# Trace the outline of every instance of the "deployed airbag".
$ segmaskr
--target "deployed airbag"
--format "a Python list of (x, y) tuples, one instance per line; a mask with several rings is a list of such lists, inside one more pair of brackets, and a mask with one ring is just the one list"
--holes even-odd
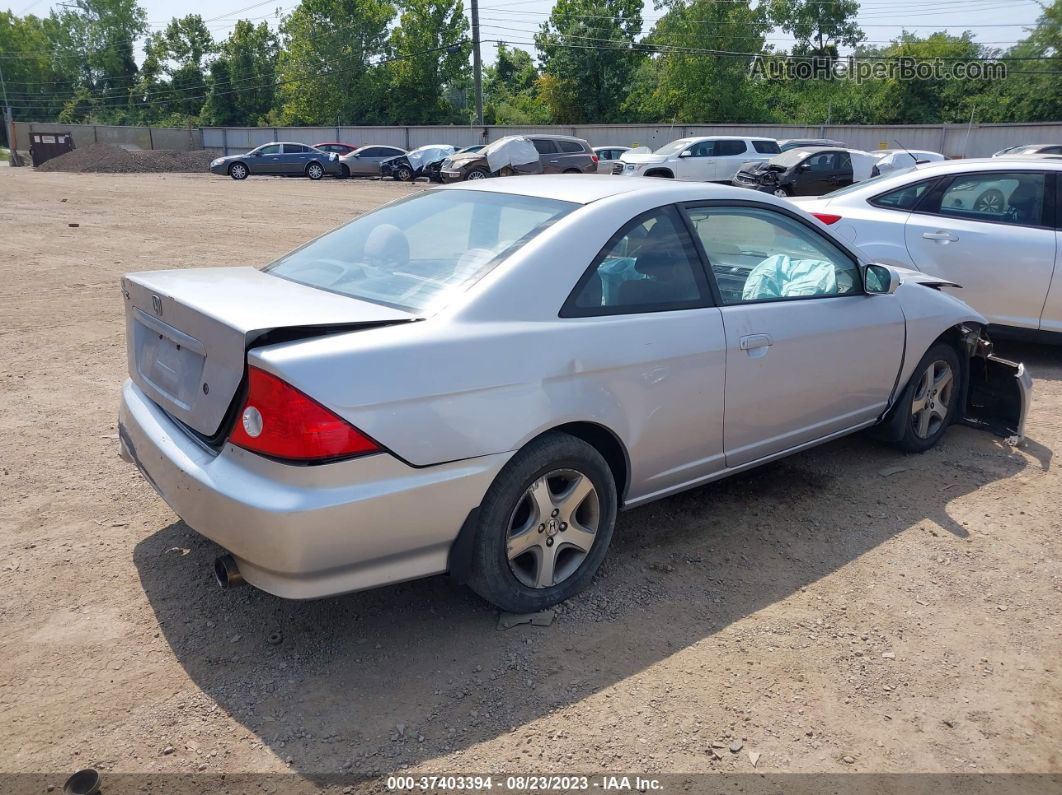
[(751, 271), (744, 285), (742, 295), (743, 300), (749, 301), (788, 297), (812, 296), (837, 293), (836, 269), (833, 263), (827, 261), (810, 259), (796, 259), (783, 255), (776, 255), (760, 262)]
[(454, 154), (455, 150), (454, 146), (444, 145), (432, 145), (420, 147), (406, 154), (407, 159), (414, 170), (420, 170), (428, 165), (442, 160)]
[(539, 163), (539, 154), (533, 143), (528, 139), (522, 136), (507, 136), (491, 143), (483, 151), (491, 172), (495, 173), (507, 166), (513, 168), (531, 163)]

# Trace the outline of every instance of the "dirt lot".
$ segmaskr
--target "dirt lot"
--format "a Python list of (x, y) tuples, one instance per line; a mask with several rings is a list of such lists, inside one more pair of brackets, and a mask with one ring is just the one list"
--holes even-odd
[(251, 179), (243, 183), (201, 175), (78, 175), (0, 169), (0, 460), (0, 622), (0, 772), (48, 772), (60, 786), (65, 773), (90, 765), (106, 771), (386, 773), (404, 766), (424, 773), (507, 773), (767, 771), (808, 772), (1062, 772), (1062, 482), (1051, 451), (1062, 444), (1062, 348), (1000, 346), (1029, 365), (1037, 381), (1027, 443), (1016, 449), (985, 433), (957, 426), (932, 453), (907, 458), (858, 436), (621, 516), (611, 556), (591, 591), (561, 609), (552, 627), (496, 630), (496, 611), (444, 577), (312, 603), (285, 602), (250, 588), (224, 593), (211, 581), (210, 564), (218, 550), (181, 523), (135, 471), (117, 458), (116, 404), (126, 365), (118, 276), (128, 270), (262, 263), (351, 216), (411, 189), (395, 183)]

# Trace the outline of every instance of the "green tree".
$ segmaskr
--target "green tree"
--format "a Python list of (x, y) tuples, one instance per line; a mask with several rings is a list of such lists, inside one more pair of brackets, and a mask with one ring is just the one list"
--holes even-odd
[(757, 53), (763, 50), (765, 33), (771, 28), (763, 7), (730, 0), (675, 0), (644, 41), (659, 53), (651, 66), (639, 71), (634, 82), (632, 95), (627, 104), (627, 109), (640, 119), (690, 123), (715, 122), (755, 122), (769, 120), (769, 113), (760, 86), (748, 78), (752, 57), (733, 53)]
[(855, 21), (859, 11), (858, 0), (771, 0), (769, 8), (770, 19), (797, 40), (792, 53), (799, 55), (812, 55), (837, 58), (839, 45), (854, 47), (866, 37)]
[(1004, 60), (1008, 67), (1008, 78), (993, 85), (996, 102), (985, 108), (985, 114), (977, 116), (984, 121), (1056, 121), (1062, 118), (1062, 0), (1054, 0), (1043, 12), (1029, 37), (1020, 42), (1007, 53)]
[(65, 115), (76, 114), (77, 118), (66, 118), (70, 121), (83, 120), (87, 115), (107, 121), (123, 122), (134, 116), (138, 69), (134, 55), (136, 41), (147, 32), (146, 12), (135, 0), (76, 0), (51, 13), (52, 57), (61, 62), (78, 65), (78, 87), (93, 98), (86, 109), (83, 103), (71, 101), (65, 108)]
[(277, 121), (286, 124), (373, 124), (388, 121), (382, 112), (382, 68), (374, 63), (387, 55), (388, 27), (395, 14), (395, 7), (386, 0), (304, 0), (281, 24), (284, 46), (278, 64), (280, 110)]
[(432, 124), (459, 121), (447, 90), (468, 75), (471, 43), (467, 38), (468, 26), (461, 0), (404, 0), (398, 27), (390, 34), (392, 61), (387, 65), (389, 78), (388, 105), (390, 119), (402, 124)]
[(543, 124), (549, 122), (549, 107), (537, 96), (537, 83), (539, 76), (529, 53), (524, 50), (509, 47), (503, 43), (498, 45), (495, 63), (484, 70), (485, 121), (489, 124)]
[(6, 91), (16, 119), (51, 119), (56, 117), (66, 102), (76, 91), (80, 74), (77, 60), (56, 59), (52, 57), (55, 34), (54, 21), (30, 15), (19, 18), (9, 11), (0, 11), (0, 54), (6, 55), (3, 64)]
[(201, 114), (202, 124), (219, 126), (234, 125), (254, 126), (267, 123), (277, 104), (278, 61), (280, 54), (280, 44), (277, 36), (264, 21), (256, 26), (247, 20), (239, 20), (227, 39), (218, 46), (218, 55), (209, 67), (208, 94)]
[(539, 92), (549, 108), (554, 121), (566, 123), (618, 121), (621, 116), (620, 109), (629, 88), (630, 79), (643, 55), (633, 46), (642, 29), (642, 0), (557, 0), (548, 19), (534, 37), (542, 69)]
[(183, 18), (173, 18), (164, 30), (148, 36), (145, 46), (145, 58), (140, 70), (140, 92), (145, 101), (144, 110), (145, 122), (166, 116), (180, 124), (197, 118), (204, 103), (207, 87), (204, 60), (218, 49), (210, 32), (199, 15), (189, 15)]

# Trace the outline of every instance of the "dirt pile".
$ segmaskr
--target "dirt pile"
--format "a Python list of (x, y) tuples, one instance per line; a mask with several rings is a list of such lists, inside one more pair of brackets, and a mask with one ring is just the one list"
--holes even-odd
[(174, 172), (199, 172), (207, 170), (210, 163), (217, 155), (212, 151), (200, 150), (193, 151), (147, 150), (129, 151), (117, 146), (106, 144), (97, 144), (77, 149), (50, 160), (40, 166), (37, 170), (47, 172), (102, 173), (151, 173)]

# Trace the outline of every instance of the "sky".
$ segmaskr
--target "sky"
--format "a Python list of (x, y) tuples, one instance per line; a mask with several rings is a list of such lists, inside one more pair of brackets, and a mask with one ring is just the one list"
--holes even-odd
[[(1038, 0), (862, 0), (858, 20), (869, 44), (885, 44), (905, 30), (924, 34), (943, 29), (956, 35), (969, 28), (979, 42), (1003, 49), (1027, 35), (1026, 29), (1034, 24), (1042, 9)], [(297, 0), (212, 0), (141, 0), (153, 30), (164, 27), (170, 18), (200, 13), (217, 40), (226, 37), (238, 19), (267, 20), (275, 27), (281, 16), (297, 5)], [(494, 62), (496, 45), (493, 40), (503, 40), (534, 53), (533, 34), (550, 13), (553, 0), (479, 0), (483, 63)], [(29, 13), (45, 16), (56, 3), (45, 0), (18, 0), (9, 6), (18, 15)], [(643, 12), (646, 33), (662, 14), (647, 0)], [(778, 49), (788, 48), (793, 41), (777, 30), (768, 36), (768, 43)]]

